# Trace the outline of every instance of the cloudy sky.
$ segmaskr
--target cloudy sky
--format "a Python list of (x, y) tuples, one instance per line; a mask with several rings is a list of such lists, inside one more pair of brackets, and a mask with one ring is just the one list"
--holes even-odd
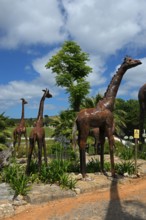
[(146, 0), (124, 0), (120, 1), (114, 0), (57, 0), (0, 0), (0, 95), (0, 113), (5, 112), (6, 116), (17, 118), (21, 117), (21, 103), (20, 98), (25, 98), (28, 102), (25, 111), (25, 117), (37, 117), (39, 102), (42, 95), (42, 89), (48, 88), (54, 97), (46, 100), (44, 114), (51, 115), (56, 115), (62, 110), (68, 108), (68, 98), (64, 90), (55, 86), (54, 74), (50, 70), (45, 68), (45, 65), (49, 60), (61, 47), (65, 40), (73, 39), (79, 45), (83, 51), (89, 54), (90, 61), (88, 64), (93, 68), (93, 72), (88, 77), (91, 87), (90, 96), (94, 96), (98, 93), (104, 93), (110, 81), (112, 76), (122, 62), (125, 54), (141, 60), (143, 64), (135, 68), (128, 70), (124, 76), (117, 95), (125, 100), (130, 99), (137, 99), (138, 90), (146, 81)]

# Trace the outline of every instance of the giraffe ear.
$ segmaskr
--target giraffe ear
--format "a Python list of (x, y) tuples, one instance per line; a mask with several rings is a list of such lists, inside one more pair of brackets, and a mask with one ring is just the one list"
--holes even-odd
[(43, 89), (42, 91), (45, 92), (47, 91)]

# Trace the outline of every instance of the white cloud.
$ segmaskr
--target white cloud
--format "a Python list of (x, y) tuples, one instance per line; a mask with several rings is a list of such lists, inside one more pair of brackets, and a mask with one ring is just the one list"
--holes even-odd
[(142, 39), (144, 45), (146, 35), (145, 28), (146, 12), (145, 14), (146, 2), (143, 0), (140, 4), (138, 0), (133, 1), (133, 0), (126, 1), (128, 0), (118, 1), (114, 0), (110, 1), (87, 0), (78, 2), (78, 0), (71, 1), (67, 0), (63, 0), (65, 8), (68, 14), (67, 27), (70, 33), (83, 47), (88, 49), (88, 51), (95, 51), (99, 53), (102, 53), (106, 56), (115, 53), (117, 50), (122, 48), (129, 43), (136, 43), (140, 46), (139, 38), (141, 37), (141, 41)]
[[(8, 50), (24, 48), (26, 52), (26, 56), (36, 57), (31, 64), (25, 65), (26, 74), (32, 75), (31, 81), (25, 81), (25, 77), (23, 81), (10, 81), (5, 85), (0, 85), (1, 94), (0, 95), (0, 109), (5, 109), (18, 103), (19, 98), (25, 97), (30, 100), (35, 99), (40, 97), (40, 91), (46, 87), (53, 93), (54, 97), (59, 96), (62, 91), (62, 89), (55, 86), (55, 75), (51, 73), (51, 69), (46, 69), (45, 66), (51, 56), (56, 53), (59, 48), (54, 50), (54, 47), (70, 37), (80, 45), (82, 50), (89, 53), (90, 60), (89, 65), (93, 68), (93, 72), (87, 78), (91, 86), (91, 92), (95, 94), (93, 90), (100, 91), (104, 93), (108, 85), (109, 77), (106, 73), (106, 68), (109, 68), (106, 63), (111, 54), (115, 56), (120, 52), (126, 51), (127, 55), (133, 55), (137, 58), (141, 57), (143, 64), (128, 71), (124, 76), (117, 95), (125, 96), (127, 95), (132, 98), (137, 98), (136, 95), (139, 87), (144, 83), (145, 79), (146, 59), (140, 50), (146, 48), (146, 15), (145, 11), (146, 5), (146, 0), (125, 0), (121, 1), (113, 0), (109, 1), (105, 0), (86, 0), (82, 1), (76, 0), (46, 0), (42, 1), (36, 0), (27, 0), (23, 1), (17, 0), (0, 0), (0, 48)], [(37, 44), (40, 48), (45, 45), (50, 49), (49, 53), (36, 50)]]
[(64, 40), (67, 34), (63, 31), (63, 17), (59, 8), (57, 0), (44, 0), (43, 2), (38, 0), (28, 0), (22, 1), (16, 0), (10, 1), (12, 0), (1, 0), (0, 5), (0, 47), (7, 48), (15, 48), (21, 45), (28, 45), (40, 43), (51, 44), (56, 42), (60, 42)]

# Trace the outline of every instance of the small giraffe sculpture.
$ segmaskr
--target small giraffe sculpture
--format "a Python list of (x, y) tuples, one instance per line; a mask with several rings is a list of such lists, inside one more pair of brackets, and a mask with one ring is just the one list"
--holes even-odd
[(38, 148), (38, 169), (40, 173), (42, 161), (42, 149), (43, 147), (44, 155), (44, 159), (46, 166), (47, 164), (46, 146), (45, 139), (45, 131), (43, 125), (43, 118), (44, 104), (45, 98), (51, 98), (52, 96), (52, 94), (50, 94), (48, 89), (45, 90), (42, 90), (44, 93), (40, 101), (40, 104), (38, 113), (37, 120), (33, 129), (31, 130), (29, 138), (29, 149), (27, 163), (26, 170), (26, 174), (28, 174), (29, 176), (30, 170), (30, 164), (33, 151), (35, 147), (35, 143), (37, 142)]
[(28, 145), (27, 136), (27, 132), (25, 124), (24, 113), (24, 105), (28, 103), (27, 102), (24, 98), (21, 98), (22, 102), (22, 112), (20, 121), (16, 128), (14, 129), (13, 134), (13, 142), (14, 150), (17, 142), (18, 142), (17, 153), (20, 147), (21, 141), (21, 136), (24, 135), (26, 144), (26, 153), (27, 151)]
[(87, 177), (86, 176), (86, 163), (85, 150), (87, 138), (88, 137), (90, 128), (99, 128), (99, 139), (101, 146), (101, 153), (100, 157), (101, 167), (101, 171), (104, 172), (104, 150), (105, 136), (107, 136), (108, 137), (110, 153), (111, 169), (111, 173), (113, 177), (115, 176), (114, 161), (113, 148), (114, 144), (113, 129), (114, 121), (113, 112), (115, 100), (118, 90), (119, 87), (124, 74), (129, 69), (137, 66), (141, 64), (141, 60), (135, 60), (130, 57), (125, 57), (123, 62), (120, 67), (116, 73), (113, 77), (104, 95), (103, 99), (98, 102), (96, 107), (94, 108), (90, 108), (81, 110), (78, 114), (76, 119), (76, 123), (78, 132), (78, 142), (80, 154), (80, 168), (83, 178)]
[(144, 141), (144, 138), (142, 134), (143, 134), (144, 130), (144, 125), (146, 113), (146, 84), (144, 84), (139, 90), (138, 94), (139, 106), (139, 112), (140, 110), (139, 118), (139, 122), (140, 136), (140, 140), (142, 143), (143, 145)]

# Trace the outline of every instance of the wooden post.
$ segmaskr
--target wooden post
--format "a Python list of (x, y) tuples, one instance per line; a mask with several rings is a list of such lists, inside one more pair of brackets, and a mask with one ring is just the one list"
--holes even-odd
[(138, 129), (134, 129), (134, 133), (135, 143), (135, 175), (137, 175), (137, 150), (139, 135), (139, 130)]
[(137, 149), (138, 143), (138, 139), (136, 137), (135, 142), (135, 175), (137, 175)]

